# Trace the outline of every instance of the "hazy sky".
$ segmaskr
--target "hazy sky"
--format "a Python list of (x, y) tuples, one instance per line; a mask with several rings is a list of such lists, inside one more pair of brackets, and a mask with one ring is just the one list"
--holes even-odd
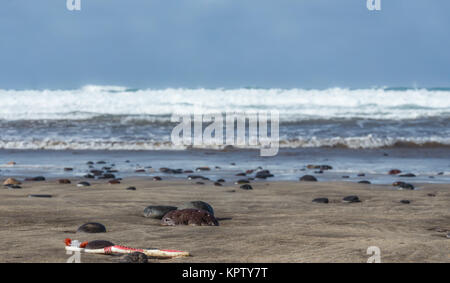
[(260, 87), (301, 88), (396, 86), (417, 86), (421, 87), (450, 86), (450, 0), (382, 0), (382, 10), (377, 12), (367, 11), (366, 0), (81, 0), (82, 11), (66, 10), (66, 0), (0, 0), (0, 89), (45, 88), (75, 88), (88, 84), (119, 85), (138, 88), (195, 87), (225, 87), (230, 88), (250, 86)]

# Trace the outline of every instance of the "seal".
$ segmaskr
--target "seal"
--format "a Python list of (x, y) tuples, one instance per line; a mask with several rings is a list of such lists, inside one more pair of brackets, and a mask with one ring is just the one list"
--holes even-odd
[(359, 181), (358, 183), (363, 184), (371, 184), (371, 182), (366, 180), (361, 180), (363, 181)]
[(184, 225), (205, 226), (219, 226), (219, 223), (215, 217), (208, 212), (203, 210), (197, 209), (184, 209), (182, 210), (175, 210), (171, 211), (164, 216), (161, 221), (161, 225), (168, 226)]
[(86, 182), (80, 182), (76, 185), (79, 187), (85, 187), (90, 186), (90, 183)]
[(104, 233), (106, 232), (106, 228), (103, 224), (99, 223), (91, 222), (90, 223), (86, 223), (81, 226), (77, 229), (77, 233)]
[(71, 181), (68, 179), (60, 179), (58, 180), (59, 184), (71, 184)]
[(144, 253), (138, 252), (133, 252), (122, 257), (119, 262), (122, 263), (148, 263), (148, 258)]
[(206, 211), (213, 215), (214, 215), (214, 211), (211, 205), (205, 202), (201, 201), (192, 201), (187, 203), (186, 203), (179, 207), (180, 210), (185, 209), (198, 209)]
[(177, 209), (177, 207), (171, 206), (149, 206), (144, 209), (143, 216), (149, 218), (162, 219), (163, 216), (169, 212)]

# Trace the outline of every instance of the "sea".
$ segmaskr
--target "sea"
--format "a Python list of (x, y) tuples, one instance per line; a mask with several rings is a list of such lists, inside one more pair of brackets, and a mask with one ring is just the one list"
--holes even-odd
[[(238, 179), (236, 174), (248, 170), (269, 169), (275, 176), (270, 180), (295, 181), (305, 174), (315, 175), (319, 180), (352, 182), (368, 180), (375, 184), (385, 184), (404, 179), (420, 183), (450, 183), (450, 88), (379, 88), (355, 89), (341, 88), (319, 89), (270, 89), (253, 87), (233, 89), (218, 88), (214, 89), (198, 88), (136, 89), (119, 86), (88, 85), (78, 89), (56, 90), (12, 90), (0, 89), (0, 176), (16, 176), (81, 177), (90, 169), (85, 163), (103, 161), (119, 170), (119, 177), (146, 177), (157, 175), (169, 178), (187, 178), (182, 174), (166, 174), (159, 171), (161, 167), (190, 170), (207, 165), (212, 170), (201, 173), (213, 179), (226, 176), (230, 180)], [(234, 112), (249, 113), (276, 110), (279, 114), (279, 151), (275, 156), (261, 156), (257, 145), (212, 146), (207, 144), (187, 145), (173, 144), (171, 134), (177, 123), (172, 120), (172, 115), (201, 115)], [(398, 169), (405, 173), (415, 173), (415, 178), (403, 178), (386, 174), (390, 169)], [(332, 169), (323, 171), (306, 168), (310, 165), (330, 165)], [(144, 174), (135, 171), (144, 167), (148, 172)], [(74, 171), (63, 171), (70, 166)], [(204, 130), (209, 123), (203, 123)]]

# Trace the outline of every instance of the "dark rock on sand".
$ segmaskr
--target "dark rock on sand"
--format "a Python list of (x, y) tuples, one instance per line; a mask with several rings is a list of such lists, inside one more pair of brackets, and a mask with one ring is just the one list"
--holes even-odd
[(98, 178), (101, 179), (115, 179), (116, 177), (114, 174), (106, 173), (102, 175)]
[(175, 210), (171, 211), (164, 216), (161, 221), (161, 224), (165, 226), (185, 225), (206, 226), (219, 226), (219, 223), (215, 217), (210, 213), (204, 210), (198, 209), (183, 209), (181, 210)]
[(329, 199), (327, 198), (315, 198), (317, 199), (313, 199), (312, 202), (319, 203), (325, 203), (325, 204), (329, 203)]
[(240, 189), (247, 190), (253, 190), (252, 186), (248, 184), (243, 184), (245, 185), (240, 186)]
[(148, 263), (148, 258), (144, 253), (138, 252), (135, 252), (128, 254), (120, 258), (120, 263)]
[(305, 175), (301, 177), (300, 180), (301, 181), (316, 182), (317, 180), (314, 176), (310, 175)]
[(90, 186), (90, 183), (86, 182), (80, 182), (76, 185), (79, 187), (85, 187)]
[(102, 249), (106, 247), (114, 246), (114, 244), (112, 242), (104, 240), (92, 240), (94, 241), (89, 241), (85, 248), (88, 249)]
[(177, 208), (178, 207), (170, 206), (149, 206), (144, 209), (143, 216), (149, 218), (161, 219), (164, 215), (173, 210), (176, 210)]
[(350, 195), (352, 196), (348, 196), (343, 198), (343, 202), (350, 203), (354, 203), (361, 202), (358, 196), (354, 195)]
[(60, 184), (71, 184), (71, 181), (68, 179), (59, 179), (58, 182)]
[(46, 194), (31, 194), (27, 196), (30, 198), (52, 198), (52, 195)]
[(414, 186), (412, 184), (404, 183), (406, 182), (397, 181), (399, 182), (395, 182), (394, 181), (393, 186), (396, 186), (402, 189), (413, 190), (414, 190)]
[(249, 180), (241, 179), (237, 181), (236, 180), (235, 184), (247, 184), (251, 182)]
[(366, 180), (361, 180), (363, 181), (359, 181), (358, 183), (363, 184), (371, 184), (371, 182)]
[(13, 178), (10, 178), (6, 179), (3, 183), (3, 185), (20, 185), (21, 183), (21, 182)]
[(269, 172), (271, 171), (267, 170), (261, 170), (256, 173), (255, 178), (264, 179), (271, 177), (274, 177), (274, 175)]
[(192, 201), (184, 204), (179, 207), (180, 210), (185, 209), (198, 209), (206, 211), (213, 215), (214, 215), (214, 211), (211, 205), (205, 202), (201, 201)]
[(410, 204), (410, 201), (408, 200), (401, 200), (400, 203), (405, 204)]
[(203, 179), (205, 179), (205, 177), (198, 175), (188, 175), (188, 180)]
[(126, 190), (136, 191), (136, 187), (132, 187), (134, 186), (126, 188)]
[(194, 170), (198, 171), (210, 171), (210, 168), (208, 167), (199, 167)]
[(104, 233), (106, 232), (106, 228), (103, 224), (99, 223), (92, 222), (84, 224), (77, 229), (77, 233)]
[(45, 177), (41, 176), (36, 176), (38, 177), (26, 178), (25, 181), (44, 181), (46, 180)]
[(411, 173), (409, 173), (405, 174), (399, 175), (399, 177), (416, 177), (416, 175)]

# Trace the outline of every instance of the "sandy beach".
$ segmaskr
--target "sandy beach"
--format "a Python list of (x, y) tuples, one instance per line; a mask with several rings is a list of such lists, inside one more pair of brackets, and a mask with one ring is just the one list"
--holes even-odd
[[(450, 184), (429, 184), (417, 185), (417, 190), (396, 190), (391, 186), (336, 182), (263, 182), (251, 183), (254, 189), (250, 191), (240, 190), (239, 186), (230, 184), (218, 188), (208, 181), (205, 185), (197, 185), (190, 181), (153, 181), (149, 178), (131, 178), (123, 180), (121, 184), (111, 185), (103, 181), (93, 181), (91, 187), (80, 188), (75, 185), (78, 180), (72, 179), (72, 184), (62, 185), (55, 180), (40, 182), (24, 182), (21, 189), (13, 190), (2, 188), (0, 192), (0, 262), (49, 262), (64, 263), (69, 258), (64, 249), (64, 239), (69, 238), (81, 241), (108, 240), (114, 243), (139, 248), (160, 248), (190, 251), (191, 257), (168, 260), (150, 260), (156, 262), (365, 262), (370, 257), (366, 253), (368, 246), (377, 246), (381, 249), (381, 262), (450, 262), (450, 239), (445, 237), (450, 230)], [(151, 205), (179, 205), (192, 200), (201, 200), (211, 204), (220, 223), (218, 227), (179, 226), (173, 227), (161, 226), (159, 220), (146, 218), (141, 215), (145, 207)], [(87, 222), (100, 222), (106, 226), (107, 233), (95, 234), (75, 234), (77, 228)], [(81, 262), (118, 262), (119, 256), (93, 255), (82, 254)], [(358, 195), (361, 203), (341, 203), (342, 198), (349, 195)], [(52, 199), (28, 198), (28, 194), (52, 194)], [(312, 199), (325, 196), (331, 201), (327, 204), (312, 203)], [(124, 190), (129, 186), (136, 186), (136, 191)], [(411, 204), (401, 204), (400, 200), (410, 200)]]

